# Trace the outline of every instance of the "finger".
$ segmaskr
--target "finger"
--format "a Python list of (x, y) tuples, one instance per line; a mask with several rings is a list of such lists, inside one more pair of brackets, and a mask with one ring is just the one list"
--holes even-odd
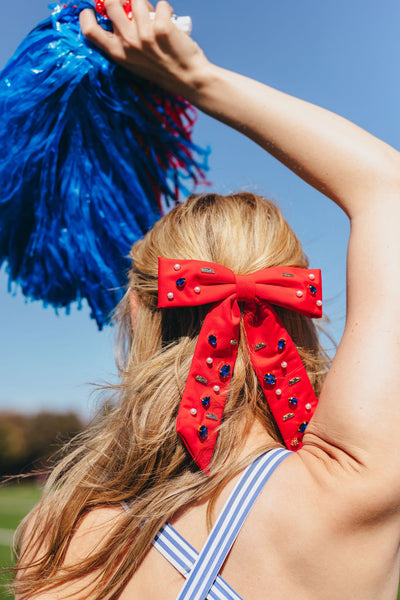
[(174, 12), (171, 6), (165, 1), (157, 2), (156, 12), (154, 22), (154, 32), (155, 38), (160, 48), (165, 52), (169, 52), (170, 42), (170, 37), (173, 32), (174, 25), (173, 24), (171, 18)]
[(168, 26), (172, 24), (171, 19), (174, 13), (174, 11), (170, 4), (166, 0), (162, 0), (157, 3), (155, 21), (156, 22), (165, 26)]
[(151, 37), (151, 31), (152, 23), (149, 15), (150, 11), (147, 0), (132, 0), (132, 7), (133, 17), (136, 23), (137, 28), (139, 37), (143, 41), (149, 41)]
[[(146, 1), (146, 3), (148, 8), (150, 12), (155, 12), (155, 10), (153, 4), (147, 0)], [(129, 0), (125, 0), (125, 4), (129, 2), (129, 4), (131, 7), (132, 8), (131, 4), (135, 1), (133, 0), (130, 2)]]
[(127, 34), (128, 31), (131, 27), (131, 22), (128, 17), (123, 7), (121, 0), (105, 0), (104, 5), (108, 16), (112, 22), (114, 30), (123, 36)]
[(164, 0), (157, 3), (156, 15), (154, 25), (154, 35), (159, 48), (160, 48), (163, 53), (175, 55), (176, 51), (175, 46), (176, 46), (177, 38), (183, 34), (173, 22), (171, 17), (173, 16), (174, 12), (169, 3)]
[[(131, 21), (132, 17), (132, 4), (131, 0), (124, 0), (123, 7), (124, 5), (125, 12), (128, 12), (129, 10), (129, 18)], [(147, 0), (146, 4), (150, 12), (154, 12), (154, 7), (149, 0)], [(126, 7), (127, 7), (128, 5), (128, 11)]]
[(86, 9), (80, 12), (79, 19), (82, 33), (88, 40), (101, 49), (112, 56), (115, 56), (117, 48), (115, 37), (112, 33), (105, 30), (97, 23), (96, 17), (94, 11)]

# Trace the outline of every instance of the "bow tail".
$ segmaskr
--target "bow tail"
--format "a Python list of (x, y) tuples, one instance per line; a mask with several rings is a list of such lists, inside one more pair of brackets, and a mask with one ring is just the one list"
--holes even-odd
[(270, 305), (265, 303), (255, 305), (248, 303), (245, 308), (244, 323), (251, 360), (266, 399), (286, 445), (290, 450), (298, 450), (302, 445), (302, 439), (307, 426), (314, 412), (318, 402), (305, 368), (293, 342), (276, 313)]
[(195, 462), (205, 473), (209, 473), (209, 466), (214, 450), (224, 410), (226, 399), (236, 360), (238, 347), (240, 322), (240, 310), (234, 295), (214, 305), (206, 316), (199, 336), (189, 374), (178, 412), (177, 423), (177, 431)]

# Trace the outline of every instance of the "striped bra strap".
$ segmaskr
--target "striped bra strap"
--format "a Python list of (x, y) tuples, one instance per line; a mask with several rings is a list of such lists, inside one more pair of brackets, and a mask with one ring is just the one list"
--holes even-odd
[[(203, 600), (207, 598), (217, 579), (218, 574), (248, 514), (269, 478), (280, 463), (291, 453), (281, 448), (269, 451), (258, 458), (246, 468), (226, 502), (202, 550), (194, 562), (186, 567), (190, 572), (177, 600)], [(225, 596), (225, 598), (237, 598), (237, 594), (233, 596)]]
[[(153, 541), (153, 546), (186, 578), (188, 578), (198, 556), (198, 552), (167, 522), (161, 529)], [(224, 580), (219, 574), (217, 576), (207, 596), (207, 600), (243, 600)]]
[(207, 596), (248, 514), (267, 481), (280, 463), (291, 453), (287, 450), (280, 448), (268, 452), (262, 455), (257, 459), (246, 469), (231, 493), (212, 530), (209, 535), (205, 544), (196, 561), (194, 566), (179, 595), (176, 600), (204, 600)]

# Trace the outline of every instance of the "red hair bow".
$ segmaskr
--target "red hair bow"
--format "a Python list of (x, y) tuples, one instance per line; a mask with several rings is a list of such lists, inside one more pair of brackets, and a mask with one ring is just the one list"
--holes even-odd
[(276, 267), (264, 269), (248, 275), (235, 275), (229, 268), (213, 263), (194, 260), (173, 260), (159, 257), (159, 308), (171, 308), (215, 303), (203, 323), (180, 406), (177, 421), (177, 430), (193, 458), (200, 468), (207, 472), (213, 453), (237, 354), (241, 313), (238, 302), (244, 302), (244, 322), (250, 358), (270, 408), (287, 447), (293, 450), (299, 450), (305, 430), (317, 404), (317, 399), (295, 345), (271, 305), (275, 304), (314, 318), (322, 317), (321, 271), (290, 267)]

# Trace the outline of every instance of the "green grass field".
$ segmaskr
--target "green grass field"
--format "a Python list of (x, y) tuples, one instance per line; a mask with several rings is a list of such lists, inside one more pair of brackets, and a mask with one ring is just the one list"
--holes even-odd
[[(36, 503), (40, 496), (40, 488), (36, 486), (28, 484), (15, 485), (4, 487), (0, 487), (0, 566), (4, 567), (12, 564), (11, 541), (13, 532), (21, 520), (31, 509)], [(3, 588), (0, 588), (0, 600), (10, 599), (12, 597), (6, 593)], [(1, 585), (5, 583), (6, 579), (4, 576), (0, 578)]]
[[(12, 537), (12, 533), (22, 519), (31, 509), (36, 503), (40, 496), (40, 488), (36, 486), (27, 484), (22, 484), (0, 488), (0, 565), (4, 567), (12, 564), (12, 555), (10, 546)], [(9, 600), (13, 597), (5, 593), (4, 589), (0, 588), (0, 600)], [(4, 585), (6, 578), (0, 576), (0, 583)], [(400, 590), (399, 588), (398, 600), (400, 600)]]

